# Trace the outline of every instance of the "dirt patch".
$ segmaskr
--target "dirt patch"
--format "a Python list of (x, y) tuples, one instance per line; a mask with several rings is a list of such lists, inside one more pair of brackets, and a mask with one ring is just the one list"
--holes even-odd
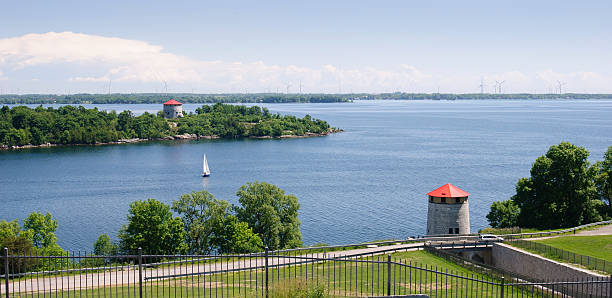
[(199, 282), (196, 280), (192, 281), (184, 280), (174, 280), (167, 282), (161, 282), (149, 283), (145, 286), (160, 286), (165, 287), (163, 286), (172, 287), (186, 287), (219, 288), (231, 286), (225, 284), (221, 282), (207, 282), (205, 281)]
[(426, 291), (446, 290), (454, 287), (452, 284), (448, 284), (444, 285), (440, 283), (427, 283), (415, 284), (399, 283), (398, 286), (413, 290)]

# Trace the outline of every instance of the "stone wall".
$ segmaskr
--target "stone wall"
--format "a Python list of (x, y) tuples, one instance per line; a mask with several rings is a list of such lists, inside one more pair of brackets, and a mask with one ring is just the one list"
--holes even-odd
[(454, 233), (455, 228), (459, 228), (459, 234), (470, 234), (469, 207), (468, 201), (463, 202), (465, 203), (455, 204), (433, 203), (429, 201), (428, 206), (427, 231), (426, 235), (434, 235), (449, 234), (449, 228), (452, 228)]
[[(492, 265), (503, 270), (527, 277), (537, 280), (557, 280), (568, 281), (606, 277), (605, 275), (601, 275), (562, 263), (551, 260), (535, 254), (530, 253), (503, 243), (494, 243), (492, 249)], [(588, 294), (595, 294), (606, 293), (611, 285), (607, 284), (600, 284), (592, 287)]]
[(163, 108), (164, 117), (168, 119), (172, 119), (176, 118), (181, 117), (183, 116), (182, 111), (182, 106), (180, 105), (164, 105)]

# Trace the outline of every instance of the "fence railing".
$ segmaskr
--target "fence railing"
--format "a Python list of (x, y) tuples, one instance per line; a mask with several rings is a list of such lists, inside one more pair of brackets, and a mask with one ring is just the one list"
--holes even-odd
[(546, 257), (571, 263), (580, 265), (590, 269), (610, 273), (612, 274), (612, 262), (601, 259), (572, 252), (541, 243), (533, 241), (515, 239), (508, 242), (508, 244), (521, 248), (533, 251), (541, 254)]
[(311, 253), (291, 252), (242, 255), (150, 255), (139, 253), (135, 255), (99, 256), (72, 254), (56, 256), (44, 256), (24, 254), (10, 254), (6, 251), (2, 257), (3, 285), (0, 289), (3, 298), (14, 297), (64, 296), (137, 297), (280, 297), (298, 288), (305, 288), (335, 296), (370, 296), (424, 294), (434, 297), (609, 297), (612, 293), (612, 280), (608, 278), (566, 281), (532, 282), (486, 274), (478, 274), (458, 267), (454, 270), (442, 269), (435, 265), (414, 263), (405, 255), (381, 255), (377, 252), (349, 255), (338, 252), (321, 252)]

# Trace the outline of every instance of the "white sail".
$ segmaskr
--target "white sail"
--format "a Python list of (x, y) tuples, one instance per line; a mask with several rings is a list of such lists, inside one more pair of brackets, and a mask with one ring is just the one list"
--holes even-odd
[(209, 176), (211, 172), (209, 168), (208, 164), (205, 153), (204, 155), (203, 162), (203, 169), (202, 176)]

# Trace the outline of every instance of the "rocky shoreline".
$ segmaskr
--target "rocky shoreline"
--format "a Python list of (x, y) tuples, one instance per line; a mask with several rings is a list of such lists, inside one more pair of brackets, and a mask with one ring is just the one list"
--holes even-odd
[[(183, 140), (212, 139), (220, 139), (220, 137), (216, 135), (206, 136), (199, 136), (195, 134), (186, 134), (169, 136), (161, 138), (143, 139), (139, 138), (123, 139), (111, 142), (98, 142), (94, 144), (56, 144), (48, 143), (37, 145), (31, 145), (31, 144), (20, 146), (11, 146), (0, 144), (0, 150), (11, 150), (35, 148), (59, 147), (62, 146), (78, 146), (105, 145), (128, 144), (151, 141), (160, 141)], [(344, 131), (341, 129), (336, 129), (323, 133), (307, 133), (304, 135), (282, 135), (277, 137), (271, 136), (251, 136), (248, 138), (257, 139), (278, 139), (299, 138), (303, 138), (325, 136)]]

